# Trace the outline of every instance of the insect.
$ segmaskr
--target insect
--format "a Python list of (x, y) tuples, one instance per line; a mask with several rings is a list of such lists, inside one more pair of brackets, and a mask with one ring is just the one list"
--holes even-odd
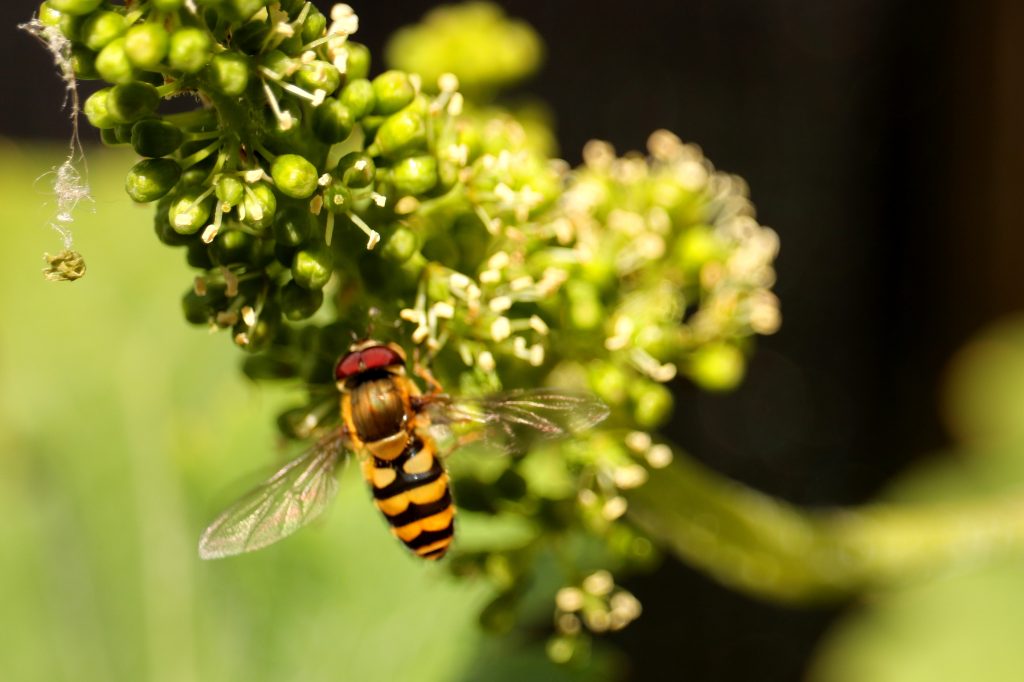
[(510, 449), (518, 448), (523, 431), (544, 438), (567, 435), (596, 425), (608, 415), (608, 407), (591, 395), (547, 389), (517, 390), (479, 398), (454, 397), (445, 393), (437, 380), (417, 363), (413, 370), (427, 385), (426, 393), (407, 375), (405, 352), (396, 344), (369, 340), (354, 344), (335, 366), (335, 377), (340, 394), (341, 425), (325, 434), (309, 449), (222, 513), (202, 534), (198, 550), (203, 559), (215, 559), (260, 549), (281, 540), (320, 515), (337, 490), (336, 467), (351, 452), (362, 458), (362, 473), (369, 485), (377, 508), (382, 512), (394, 535), (419, 557), (432, 560), (441, 559), (454, 541), (454, 509), (447, 471), (442, 463), (439, 442), (448, 441), (452, 426), (467, 426), (462, 441), (488, 437)]

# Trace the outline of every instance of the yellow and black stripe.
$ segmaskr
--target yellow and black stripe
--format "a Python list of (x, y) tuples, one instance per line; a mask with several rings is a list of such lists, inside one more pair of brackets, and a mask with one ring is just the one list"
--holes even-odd
[(448, 476), (436, 454), (434, 443), (417, 435), (412, 437), (401, 454), (392, 461), (367, 456), (363, 464), (363, 473), (371, 487), (376, 504), (390, 524), (393, 534), (415, 553), (424, 558), (434, 560), (441, 558), (447, 551), (453, 539), (455, 509), (452, 503)]

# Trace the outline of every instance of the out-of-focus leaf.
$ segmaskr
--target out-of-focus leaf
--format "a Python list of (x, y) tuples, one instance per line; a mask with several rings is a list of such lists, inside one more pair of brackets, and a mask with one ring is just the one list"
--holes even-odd
[(959, 682), (964, 680), (1009, 681), (1020, 679), (1024, 666), (1024, 649), (1020, 643), (1022, 615), (1024, 611), (1024, 556), (1017, 554), (1000, 560), (974, 566), (894, 592), (874, 596), (869, 603), (839, 624), (823, 643), (809, 679), (818, 682)]

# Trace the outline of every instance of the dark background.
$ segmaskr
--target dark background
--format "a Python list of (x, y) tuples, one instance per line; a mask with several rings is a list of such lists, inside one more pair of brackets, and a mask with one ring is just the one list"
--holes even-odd
[[(545, 68), (523, 89), (547, 101), (555, 113), (564, 157), (575, 163), (586, 139), (611, 140), (619, 150), (642, 148), (650, 131), (663, 126), (700, 145), (718, 167), (748, 180), (761, 222), (778, 230), (782, 243), (776, 290), (783, 303), (784, 324), (778, 335), (761, 340), (746, 382), (734, 395), (710, 396), (681, 385), (673, 438), (716, 470), (800, 504), (827, 506), (862, 502), (909, 463), (941, 447), (945, 439), (939, 420), (937, 391), (943, 366), (955, 349), (987, 322), (1024, 304), (1017, 263), (1024, 247), (1018, 202), (1024, 173), (1024, 94), (1024, 4), (1014, 0), (827, 0), (691, 0), (559, 2), (509, 0), (499, 3), (537, 28), (549, 46)], [(644, 623), (613, 638), (630, 654), (633, 679), (795, 680), (837, 610), (788, 610), (731, 593), (680, 563), (669, 562), (656, 573), (629, 583), (645, 606)], [(0, 3), (1, 136), (66, 140), (69, 125), (56, 106), (63, 94), (46, 54), (13, 26), (29, 17), (36, 3), (21, 1)], [(391, 30), (418, 19), (433, 1), (353, 2), (362, 22), (358, 35), (377, 55)]]

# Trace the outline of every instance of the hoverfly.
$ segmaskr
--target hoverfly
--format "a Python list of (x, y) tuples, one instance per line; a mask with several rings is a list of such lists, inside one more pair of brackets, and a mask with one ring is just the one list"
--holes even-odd
[(318, 516), (337, 491), (336, 468), (349, 452), (362, 458), (362, 473), (393, 534), (420, 558), (439, 560), (448, 550), (454, 536), (454, 507), (447, 473), (438, 451), (441, 434), (460, 424), (473, 427), (465, 434), (471, 438), (502, 438), (507, 446), (516, 447), (518, 434), (522, 429), (542, 437), (558, 437), (594, 426), (606, 417), (609, 409), (594, 396), (548, 389), (517, 390), (479, 398), (449, 396), (426, 369), (415, 365), (416, 374), (429, 386), (424, 393), (408, 375), (404, 351), (396, 344), (369, 340), (357, 343), (335, 365), (335, 380), (340, 393), (341, 424), (225, 511), (202, 534), (198, 550), (203, 559), (215, 559), (260, 549), (283, 539)]

